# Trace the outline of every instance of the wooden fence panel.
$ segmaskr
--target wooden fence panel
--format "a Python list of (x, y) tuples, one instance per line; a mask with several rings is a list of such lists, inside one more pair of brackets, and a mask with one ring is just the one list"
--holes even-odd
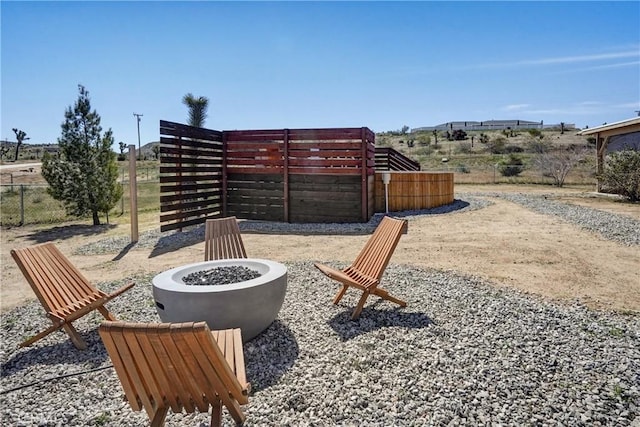
[(392, 148), (388, 147), (375, 147), (375, 169), (379, 171), (381, 170), (400, 171), (420, 171), (420, 164)]
[(228, 216), (236, 216), (237, 218), (284, 222), (284, 215), (283, 178), (282, 174), (275, 174), (257, 173), (253, 174), (237, 173), (229, 173), (227, 177), (227, 188), (226, 211)]
[(221, 216), (223, 208), (223, 134), (217, 131), (193, 127), (161, 120), (160, 125), (160, 184), (160, 214), (161, 231), (168, 231), (202, 223), (209, 217)]
[(290, 177), (290, 221), (295, 223), (318, 222), (328, 223), (333, 222), (359, 222), (362, 211), (361, 198), (361, 187), (360, 177), (355, 175), (315, 175), (297, 174)]
[[(454, 172), (389, 172), (391, 177), (388, 187), (388, 194), (389, 212), (395, 212), (409, 210), (427, 209), (452, 203), (454, 199)], [(385, 186), (382, 181), (382, 172), (377, 172), (375, 176), (375, 212), (385, 212)]]

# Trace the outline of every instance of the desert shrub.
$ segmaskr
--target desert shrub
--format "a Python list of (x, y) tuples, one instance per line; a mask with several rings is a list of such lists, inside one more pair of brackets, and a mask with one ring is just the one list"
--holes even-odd
[(588, 144), (592, 145), (596, 145), (596, 137), (591, 136), (586, 138)]
[(434, 149), (430, 146), (423, 146), (415, 149), (414, 154), (418, 156), (427, 156), (431, 155), (434, 151)]
[(566, 178), (571, 170), (579, 163), (585, 159), (588, 151), (583, 149), (574, 147), (570, 149), (548, 151), (539, 153), (533, 160), (533, 165), (540, 171), (543, 176), (553, 178), (555, 185), (559, 187), (563, 186)]
[(495, 154), (501, 154), (505, 153), (506, 142), (506, 138), (505, 137), (501, 135), (497, 135), (491, 140), (487, 143), (487, 147), (490, 153)]
[(468, 154), (472, 152), (472, 148), (470, 143), (466, 142), (461, 142), (456, 146), (455, 151), (456, 153), (463, 154)]
[(623, 196), (632, 202), (640, 201), (640, 151), (629, 149), (618, 151), (608, 155), (604, 165), (603, 172), (597, 176), (602, 182), (606, 190)]
[(524, 150), (521, 146), (515, 145), (506, 145), (504, 149), (504, 153), (508, 154), (513, 153), (520, 153), (524, 151)]
[(454, 130), (451, 136), (452, 139), (458, 141), (466, 140), (467, 138), (467, 134), (464, 130), (460, 129), (456, 129), (458, 130)]
[(456, 167), (456, 171), (460, 173), (464, 173), (466, 174), (470, 173), (470, 170), (467, 165), (463, 164), (461, 164)]
[(505, 158), (501, 159), (498, 163), (498, 169), (502, 176), (510, 177), (511, 176), (518, 176), (524, 169), (524, 164), (522, 158), (512, 153)]
[(527, 133), (532, 137), (537, 138), (541, 138), (543, 137), (542, 132), (540, 129), (532, 128), (528, 129), (527, 128)]
[(526, 142), (526, 151), (532, 153), (537, 154), (541, 154), (546, 153), (550, 151), (552, 147), (551, 141), (547, 138), (528, 138)]
[(418, 136), (417, 139), (418, 144), (424, 146), (424, 145), (428, 145), (431, 143), (431, 139), (430, 135), (426, 134), (423, 133)]

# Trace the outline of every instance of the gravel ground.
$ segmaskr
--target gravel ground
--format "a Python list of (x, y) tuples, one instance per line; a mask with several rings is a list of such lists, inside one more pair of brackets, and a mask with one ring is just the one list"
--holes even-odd
[[(358, 321), (349, 320), (359, 294), (350, 291), (337, 307), (330, 302), (338, 287), (307, 262), (288, 263), (288, 293), (278, 319), (263, 334), (244, 346), (248, 378), (252, 385), (249, 405), (245, 406), (248, 426), (419, 425), (583, 425), (640, 426), (640, 317), (590, 310), (579, 304), (559, 304), (509, 289), (498, 289), (479, 279), (450, 272), (391, 265), (384, 276), (384, 287), (409, 303), (405, 309), (371, 298)], [(131, 412), (96, 330), (102, 318), (94, 313), (74, 323), (89, 345), (88, 351), (78, 351), (60, 331), (26, 349), (16, 349), (18, 343), (48, 325), (41, 307), (35, 301), (3, 314), (0, 335), (0, 412), (2, 425), (29, 426), (137, 426), (148, 425), (146, 414)], [(629, 217), (566, 204), (541, 196), (487, 194), (477, 198), (463, 195), (455, 206), (437, 211), (404, 212), (404, 216), (457, 212), (485, 207), (492, 197), (502, 197), (539, 212), (555, 216), (625, 245), (639, 245), (640, 223)], [(137, 277), (137, 286), (109, 304), (109, 309), (122, 321), (159, 321), (151, 293), (151, 277)], [(156, 231), (143, 236), (139, 244), (182, 245), (177, 239), (201, 238), (202, 230), (194, 230), (192, 238), (185, 233), (160, 236)], [(168, 414), (167, 426), (198, 426), (209, 421), (207, 414)], [(78, 249), (85, 253), (119, 250), (129, 242), (110, 239)], [(292, 225), (245, 222), (257, 232), (275, 231), (274, 226), (291, 231)], [(345, 225), (322, 225), (317, 232), (345, 232)], [(352, 226), (351, 232), (365, 233), (370, 224)], [(121, 282), (98, 285), (108, 291), (120, 286)], [(234, 425), (225, 411), (224, 425)]]
[(601, 238), (618, 242), (630, 246), (640, 245), (640, 222), (631, 217), (591, 208), (564, 203), (553, 199), (557, 196), (551, 194), (541, 195), (528, 195), (521, 193), (484, 193), (483, 196), (501, 198), (521, 205), (529, 209), (542, 214), (556, 216), (583, 229), (599, 234)]

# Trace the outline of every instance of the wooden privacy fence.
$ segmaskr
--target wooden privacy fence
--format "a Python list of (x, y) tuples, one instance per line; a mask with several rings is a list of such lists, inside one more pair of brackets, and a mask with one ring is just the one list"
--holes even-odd
[(247, 219), (288, 222), (367, 222), (375, 212), (385, 212), (385, 190), (380, 173), (375, 172), (377, 162), (380, 169), (392, 169), (388, 191), (390, 211), (430, 208), (452, 203), (454, 199), (453, 173), (398, 172), (393, 169), (415, 170), (418, 165), (400, 153), (374, 149), (375, 134), (367, 128), (253, 130), (231, 131), (219, 131), (196, 128), (176, 123), (160, 121), (160, 180), (161, 232), (203, 223), (208, 218), (231, 216)]
[(420, 171), (420, 163), (410, 159), (391, 147), (375, 147), (375, 168), (377, 171), (382, 170), (411, 171)]
[(222, 132), (197, 128), (161, 120), (160, 129), (161, 230), (166, 231), (204, 222), (207, 217), (234, 216), (239, 218), (291, 222), (367, 222), (374, 213), (374, 194), (373, 179), (375, 163), (374, 133), (367, 128), (256, 130)]
[(373, 214), (373, 188), (372, 179), (374, 171), (374, 133), (366, 128), (344, 128), (340, 129), (298, 129), (231, 131), (224, 131), (226, 191), (225, 213), (242, 218), (247, 218), (289, 222), (366, 222)]
[[(388, 185), (388, 203), (390, 212), (395, 212), (407, 210), (426, 209), (449, 204), (454, 201), (454, 172), (400, 172), (394, 171), (390, 173), (390, 181)], [(382, 178), (384, 172), (375, 172), (375, 212), (386, 212), (385, 187)]]
[(224, 168), (223, 155), (223, 133), (218, 131), (203, 129), (165, 121), (160, 121), (160, 213), (161, 231), (166, 231), (203, 223), (206, 217), (222, 216), (223, 211), (223, 172)]

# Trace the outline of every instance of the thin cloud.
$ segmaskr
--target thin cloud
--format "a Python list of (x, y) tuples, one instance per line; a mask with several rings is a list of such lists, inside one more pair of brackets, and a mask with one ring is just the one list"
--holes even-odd
[(618, 104), (609, 104), (596, 101), (586, 101), (564, 106), (550, 106), (546, 108), (532, 108), (518, 111), (517, 113), (531, 115), (541, 115), (566, 116), (570, 115), (579, 116), (584, 116), (601, 114), (609, 112), (613, 109), (627, 109), (632, 110), (637, 109), (640, 105), (638, 102), (634, 102)]
[(565, 74), (578, 72), (598, 70), (611, 69), (628, 67), (635, 66), (640, 66), (640, 61), (631, 61), (633, 62), (628, 62), (613, 64), (608, 64), (581, 68), (565, 70), (556, 72), (551, 74)]
[(640, 52), (637, 50), (629, 50), (631, 51), (602, 54), (560, 57), (556, 58), (549, 58), (534, 60), (527, 60), (513, 63), (516, 65), (536, 65), (559, 64), (582, 62), (591, 62), (611, 59), (630, 58), (635, 58), (640, 57)]
[(513, 111), (525, 109), (531, 106), (529, 105), (531, 104), (511, 104), (513, 105), (508, 105), (502, 108), (503, 110), (508, 111)]
[(612, 108), (627, 109), (635, 109), (640, 108), (640, 102), (636, 102), (638, 101), (634, 102), (624, 103), (620, 104), (612, 105)]
[(579, 103), (576, 105), (585, 106), (593, 106), (602, 105), (603, 103), (599, 101), (584, 101)]
[[(593, 62), (617, 59), (630, 58), (640, 58), (640, 50), (634, 49), (624, 51), (608, 53), (585, 55), (557, 57), (551, 58), (546, 58), (523, 60), (513, 62), (493, 63), (472, 65), (463, 68), (502, 68), (526, 66), (537, 66)], [(628, 62), (616, 64), (605, 64), (600, 67), (606, 67), (611, 66), (615, 67), (620, 66), (630, 66), (638, 63), (637, 60), (632, 62)]]

